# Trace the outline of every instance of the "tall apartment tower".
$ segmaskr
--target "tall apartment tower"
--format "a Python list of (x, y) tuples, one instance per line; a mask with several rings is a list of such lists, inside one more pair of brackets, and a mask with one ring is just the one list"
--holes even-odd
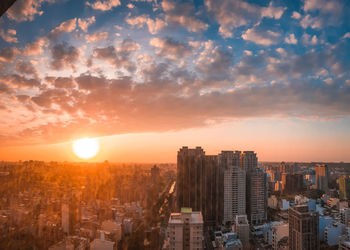
[(289, 209), (289, 250), (316, 250), (320, 249), (319, 237), (318, 232), (319, 216), (318, 212), (309, 211), (307, 205), (295, 205)]
[(317, 188), (323, 191), (327, 191), (328, 189), (328, 169), (327, 165), (316, 165), (315, 169), (316, 175), (316, 182)]
[(246, 202), (247, 206), (247, 211), (248, 219), (252, 225), (262, 224), (267, 218), (267, 180), (266, 175), (259, 167), (254, 169), (250, 169), (246, 174), (247, 178), (247, 198)]
[(187, 147), (183, 147), (178, 151), (177, 162), (177, 183), (176, 187), (177, 207), (178, 212), (183, 207), (189, 207), (196, 211), (201, 211), (206, 225), (214, 225), (219, 222), (219, 205), (220, 197), (219, 192), (220, 178), (218, 169), (218, 160), (217, 156), (206, 156), (205, 153), (201, 147), (197, 147), (194, 149), (190, 149)]
[(224, 225), (228, 222), (234, 222), (236, 215), (246, 215), (246, 172), (238, 166), (228, 166), (224, 173)]
[(167, 232), (169, 241), (169, 245), (168, 249), (171, 250), (175, 249), (178, 250), (192, 250), (203, 249), (202, 243), (203, 237), (203, 218), (201, 212), (192, 212), (192, 208), (182, 208), (180, 213), (171, 213), (168, 224)]
[(250, 170), (258, 168), (258, 160), (255, 152), (253, 151), (244, 151), (241, 155), (240, 162), (240, 166), (248, 173)]
[(339, 197), (340, 199), (349, 200), (350, 198), (350, 177), (348, 176), (343, 176), (339, 178)]
[(266, 220), (267, 216), (267, 196), (268, 198), (267, 189), (267, 181), (266, 174), (262, 170), (258, 168), (258, 160), (255, 151), (244, 151), (241, 156), (240, 164), (242, 169), (246, 170), (246, 190), (247, 196), (246, 201), (247, 213), (249, 222), (254, 225), (259, 224)]

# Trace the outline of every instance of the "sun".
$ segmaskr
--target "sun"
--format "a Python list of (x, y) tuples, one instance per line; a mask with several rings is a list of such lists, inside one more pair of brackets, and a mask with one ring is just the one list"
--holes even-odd
[(96, 138), (92, 139), (86, 137), (74, 141), (73, 144), (73, 150), (76, 155), (80, 158), (84, 159), (88, 159), (93, 157), (98, 153), (99, 149), (99, 143), (97, 139)]

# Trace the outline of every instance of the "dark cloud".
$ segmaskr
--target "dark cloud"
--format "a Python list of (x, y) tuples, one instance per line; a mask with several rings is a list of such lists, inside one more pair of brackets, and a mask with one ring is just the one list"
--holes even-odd
[(157, 52), (158, 55), (164, 57), (175, 60), (179, 60), (180, 59), (191, 55), (192, 53), (191, 47), (188, 45), (174, 40), (170, 38), (160, 39), (162, 38), (154, 38), (150, 40), (150, 45), (158, 49)]
[(70, 68), (74, 69), (75, 68), (75, 64), (79, 58), (80, 54), (79, 50), (73, 46), (71, 46), (66, 43), (62, 43), (56, 45), (51, 48), (52, 61), (51, 62), (51, 68), (55, 70), (60, 70), (66, 68)]
[(129, 71), (129, 72), (133, 72), (136, 70), (136, 66), (132, 60), (131, 59), (132, 54), (140, 48), (139, 44), (133, 41), (129, 40), (124, 40), (124, 41), (120, 43), (118, 47), (111, 46), (103, 48), (98, 48), (94, 49), (93, 54), (93, 58), (96, 58), (107, 62), (113, 66), (118, 69), (123, 68)]
[(10, 62), (15, 59), (16, 55), (17, 55), (18, 51), (17, 49), (12, 47), (13, 48), (4, 48), (0, 50), (0, 61), (6, 62)]
[(19, 61), (18, 61), (15, 67), (16, 71), (21, 74), (25, 74), (35, 76), (37, 75), (37, 72), (35, 68), (31, 62)]
[(17, 74), (12, 74), (10, 75), (6, 75), (0, 76), (0, 82), (2, 82), (6, 84), (12, 88), (16, 87), (21, 88), (30, 88), (39, 87), (41, 83), (40, 82), (38, 79), (32, 78), (27, 78), (23, 76), (21, 76)]

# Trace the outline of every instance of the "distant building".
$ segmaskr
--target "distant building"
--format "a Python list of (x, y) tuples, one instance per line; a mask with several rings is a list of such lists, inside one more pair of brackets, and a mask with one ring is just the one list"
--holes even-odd
[(245, 170), (247, 173), (251, 170), (256, 170), (254, 169), (258, 168), (258, 160), (255, 152), (253, 151), (244, 151), (241, 156), (241, 161), (240, 159), (241, 164), (241, 168)]
[(328, 169), (327, 165), (316, 165), (315, 169), (316, 175), (316, 183), (317, 189), (324, 191), (324, 192), (328, 191)]
[(151, 169), (151, 178), (153, 182), (158, 182), (160, 175), (160, 170), (155, 164)]
[(282, 176), (282, 189), (283, 193), (291, 194), (294, 193), (302, 192), (303, 190), (303, 175), (301, 174), (295, 174), (287, 173), (283, 173)]
[(345, 234), (339, 237), (339, 241), (338, 248), (340, 250), (350, 250), (350, 229), (348, 226), (345, 231)]
[(186, 250), (184, 249), (193, 250), (202, 249), (203, 231), (203, 218), (201, 212), (192, 212), (192, 208), (182, 208), (180, 213), (171, 213), (168, 224), (167, 232), (169, 243), (169, 250), (174, 250), (172, 249), (181, 250)]
[[(267, 218), (267, 189), (266, 174), (258, 168), (248, 170), (247, 175), (247, 211), (248, 219), (252, 225), (262, 224)], [(245, 168), (248, 169), (250, 168)]]
[(233, 228), (237, 235), (238, 239), (240, 239), (244, 247), (248, 246), (249, 244), (249, 238), (250, 230), (248, 221), (246, 215), (237, 215), (235, 218), (234, 224)]
[(111, 220), (105, 220), (107, 221), (103, 221), (101, 227), (102, 230), (109, 233), (116, 242), (120, 241), (122, 237), (122, 225), (121, 223), (117, 223)]
[(61, 220), (63, 231), (64, 232), (68, 234), (69, 234), (69, 204), (65, 203), (63, 203), (61, 207)]
[(279, 250), (279, 244), (282, 239), (289, 236), (289, 224), (287, 223), (283, 223), (281, 224), (272, 226), (272, 249), (275, 250)]
[(100, 237), (100, 239), (94, 239), (90, 244), (90, 250), (113, 250), (114, 245), (115, 243), (111, 241), (105, 240), (104, 236), (104, 232), (102, 230)]
[(319, 215), (317, 212), (309, 211), (307, 205), (295, 205), (289, 209), (289, 250), (319, 250), (320, 246), (318, 231), (319, 219)]
[(327, 245), (330, 246), (334, 246), (338, 245), (339, 241), (339, 237), (342, 235), (345, 230), (345, 225), (340, 223), (337, 223), (326, 227), (324, 233), (324, 239)]
[(333, 223), (333, 218), (329, 216), (319, 216), (319, 230), (318, 228), (319, 234), (319, 239), (320, 241), (324, 241), (324, 235), (325, 229), (327, 226), (331, 226)]
[(341, 222), (341, 223), (348, 226), (349, 225), (350, 217), (350, 209), (348, 208), (342, 208), (341, 210), (340, 208)]
[(275, 209), (278, 207), (278, 200), (276, 196), (274, 195), (273, 195), (269, 197), (268, 200), (268, 207)]
[(224, 172), (224, 223), (230, 222), (234, 221), (236, 215), (241, 215), (246, 214), (246, 175), (245, 171), (238, 166), (229, 166)]
[(349, 200), (350, 198), (350, 177), (348, 176), (343, 176), (339, 178), (339, 198), (343, 200)]

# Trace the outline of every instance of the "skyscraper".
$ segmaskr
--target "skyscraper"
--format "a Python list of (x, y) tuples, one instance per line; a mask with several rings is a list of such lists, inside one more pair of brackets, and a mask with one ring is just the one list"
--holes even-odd
[(319, 189), (323, 191), (327, 191), (328, 189), (328, 169), (327, 165), (316, 165), (315, 169), (316, 175), (316, 181), (317, 189)]
[(244, 151), (241, 155), (240, 162), (241, 168), (243, 168), (247, 173), (251, 170), (256, 169), (258, 166), (258, 160), (254, 151)]
[(201, 211), (202, 213), (205, 225), (210, 226), (218, 225), (228, 222), (233, 222), (236, 215), (248, 214), (249, 221), (254, 224), (258, 224), (266, 220), (267, 200), (267, 189), (266, 174), (258, 168), (256, 154), (252, 151), (245, 151), (242, 155), (241, 151), (223, 151), (218, 155), (207, 156), (201, 147), (190, 149), (187, 147), (183, 147), (178, 151), (177, 162), (177, 183), (176, 187), (177, 205), (177, 210), (180, 211), (181, 207), (190, 207), (194, 210)]
[(318, 212), (310, 211), (309, 210), (307, 205), (295, 205), (289, 209), (289, 250), (316, 250), (320, 248), (319, 241), (318, 228), (319, 220), (319, 216)]
[(245, 171), (238, 166), (228, 166), (224, 173), (224, 223), (233, 222), (237, 214), (238, 215), (246, 215), (246, 175)]
[(205, 153), (201, 147), (198, 147), (194, 149), (188, 149), (188, 147), (183, 147), (178, 151), (177, 160), (177, 181), (176, 194), (178, 211), (180, 211), (181, 207), (191, 207), (194, 211), (199, 211), (201, 207), (200, 199), (201, 201), (202, 172), (204, 168), (204, 159)]
[(203, 218), (201, 212), (192, 212), (192, 209), (188, 208), (182, 208), (180, 213), (171, 213), (168, 224), (167, 232), (169, 241), (169, 249), (184, 250), (188, 250), (203, 249), (202, 245), (203, 231)]
[(206, 156), (202, 148), (198, 147), (194, 149), (188, 149), (187, 147), (183, 147), (178, 151), (177, 170), (177, 186), (176, 190), (177, 202), (177, 208), (179, 212), (182, 207), (189, 207), (196, 211), (201, 211), (206, 225), (214, 225), (222, 222), (219, 218), (219, 205), (220, 197), (219, 193), (220, 187), (220, 180), (217, 156)]
[(339, 178), (339, 197), (340, 199), (349, 200), (350, 198), (350, 177), (348, 176), (343, 176)]
[(247, 194), (247, 198), (246, 202), (247, 206), (247, 211), (248, 219), (252, 225), (260, 224), (267, 219), (267, 182), (266, 175), (260, 168), (254, 168), (256, 169), (251, 169), (247, 171), (247, 190), (246, 188)]

